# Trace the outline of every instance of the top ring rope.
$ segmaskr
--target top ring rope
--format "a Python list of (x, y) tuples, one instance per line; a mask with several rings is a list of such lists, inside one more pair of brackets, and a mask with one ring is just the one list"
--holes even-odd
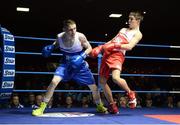
[[(176, 46), (166, 45), (160, 45), (146, 44), (137, 44), (137, 46), (149, 47), (153, 47), (166, 48), (180, 48), (180, 46)], [(51, 41), (55, 41), (55, 39), (49, 38), (45, 38), (31, 37), (18, 36), (14, 36), (14, 38), (19, 39), (25, 39), (38, 40)], [(99, 42), (95, 41), (90, 41), (90, 43), (103, 44), (104, 44), (104, 42), (100, 42), (99, 40)]]

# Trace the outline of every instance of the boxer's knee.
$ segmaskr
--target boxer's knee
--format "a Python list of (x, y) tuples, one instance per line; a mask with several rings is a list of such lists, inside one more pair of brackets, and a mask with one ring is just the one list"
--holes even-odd
[(114, 83), (118, 83), (120, 78), (119, 76), (115, 75), (116, 76), (112, 76), (112, 80)]
[(107, 81), (107, 79), (105, 77), (101, 76), (100, 79), (100, 83), (101, 85), (105, 85)]
[(89, 85), (90, 90), (92, 91), (93, 95), (95, 95), (99, 94), (98, 88), (94, 83), (93, 85)]
[(126, 82), (125, 79), (121, 78), (119, 77), (121, 76), (113, 76), (112, 79), (113, 82), (117, 84), (121, 83), (125, 83)]

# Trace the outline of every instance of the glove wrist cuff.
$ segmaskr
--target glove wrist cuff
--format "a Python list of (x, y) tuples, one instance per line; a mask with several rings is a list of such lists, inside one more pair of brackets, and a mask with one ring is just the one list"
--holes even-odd
[(119, 49), (121, 49), (121, 44), (119, 43), (114, 43), (114, 48)]
[(80, 54), (84, 59), (87, 57), (87, 54), (84, 52)]

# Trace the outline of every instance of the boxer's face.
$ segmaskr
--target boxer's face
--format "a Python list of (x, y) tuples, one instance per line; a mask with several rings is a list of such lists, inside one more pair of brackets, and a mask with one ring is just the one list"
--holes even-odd
[(65, 32), (71, 37), (74, 37), (76, 33), (76, 24), (73, 24), (69, 25), (69, 26), (65, 28)]
[(129, 15), (129, 21), (128, 19), (129, 28), (133, 28), (132, 29), (137, 27), (138, 25), (139, 27), (139, 23), (140, 21), (136, 19), (133, 15)]

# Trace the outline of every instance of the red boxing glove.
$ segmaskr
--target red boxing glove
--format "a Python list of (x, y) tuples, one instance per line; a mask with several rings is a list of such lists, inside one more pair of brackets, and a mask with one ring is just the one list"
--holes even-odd
[(103, 45), (103, 49), (106, 54), (110, 54), (113, 50), (114, 49), (121, 49), (121, 43), (117, 42), (110, 42), (108, 43)]
[(99, 45), (101, 46), (98, 46), (93, 49), (92, 50), (90, 54), (89, 55), (94, 58), (95, 58), (99, 55), (98, 54), (102, 52), (103, 45)]

